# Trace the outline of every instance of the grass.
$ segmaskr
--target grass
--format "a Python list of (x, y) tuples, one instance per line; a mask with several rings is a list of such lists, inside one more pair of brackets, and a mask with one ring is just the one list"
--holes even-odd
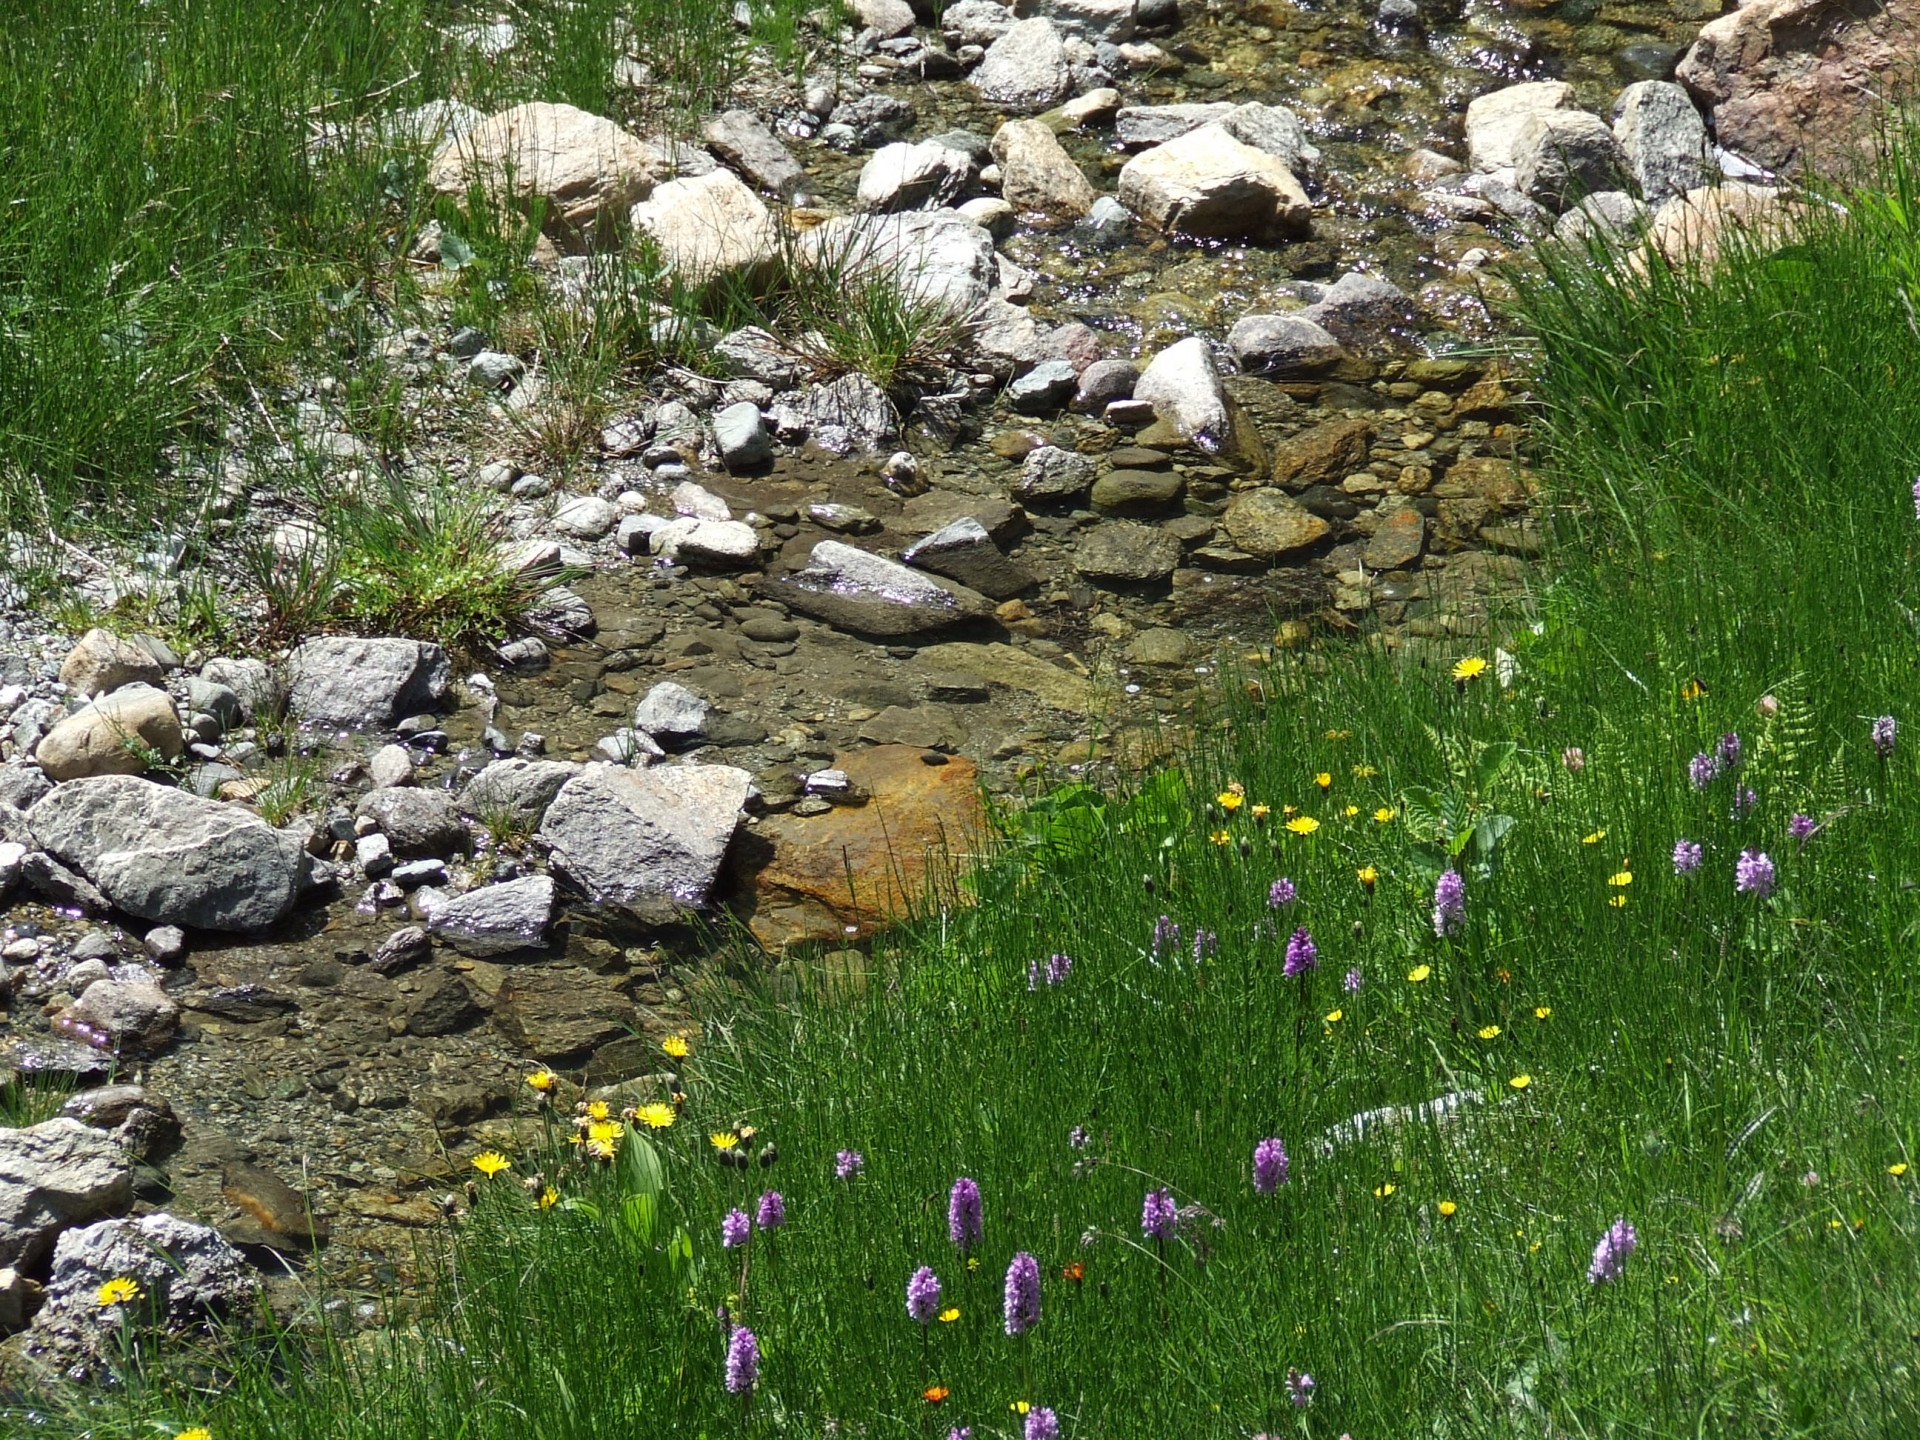
[[(1124, 786), (1036, 810), (972, 877), (979, 904), (930, 915), (877, 944), (863, 988), (800, 961), (770, 975), (742, 956), (746, 1002), (712, 1011), (676, 1070), (684, 1097), (669, 1127), (623, 1134), (611, 1165), (576, 1150), (564, 1101), (505, 1174), (471, 1177), (475, 1201), (428, 1300), (369, 1345), (292, 1336), (203, 1389), (156, 1362), (77, 1420), (56, 1408), (35, 1433), (117, 1440), (195, 1424), (251, 1440), (545, 1436), (1022, 1434), (1021, 1404), (1055, 1411), (1063, 1434), (1880, 1437), (1914, 1433), (1920, 1302), (1920, 1090), (1914, 1078), (1920, 827), (1913, 821), (1917, 410), (1900, 402), (1920, 349), (1885, 207), (1822, 214), (1793, 251), (1694, 277), (1555, 267), (1527, 289), (1560, 543), (1536, 606), (1473, 642), (1271, 656), (1233, 680), (1177, 764)], [(1016, 1253), (1038, 1258), (1043, 1315), (1017, 1339), (1001, 1323), (1001, 1278)], [(984, 1195), (984, 1237), (963, 1252), (948, 1237), (948, 1187), (965, 1175)], [(723, 1249), (722, 1216), (776, 1188), (788, 1223)], [(918, 1327), (904, 1308), (907, 1277), (932, 1266), (957, 1317)], [(728, 1325), (755, 1332), (762, 1364), (749, 1396), (727, 1391)], [(1617, 1279), (1588, 1280), (1597, 1242), (1623, 1217), (1639, 1238)], [(1281, 1137), (1291, 1174), (1272, 1196), (1250, 1183), (1255, 1143)], [(1464, 923), (1437, 935), (1433, 897), (1447, 866), (1465, 877)], [(1162, 1187), (1182, 1209), (1174, 1239), (1143, 1234), (1143, 1203)], [(1739, 764), (1700, 786), (1689, 765), (1739, 734)], [(1763, 852), (1777, 879), (1764, 896), (1735, 883)], [(1300, 928), (1317, 943), (1317, 969), (1285, 974)], [(1887, 713), (1909, 726), (1883, 754), (1871, 722)], [(1030, 969), (1059, 952), (1074, 962), (1058, 984)], [(1703, 846), (1699, 870), (1675, 870), (1679, 840)], [(836, 1179), (839, 1151), (861, 1151), (864, 1169)]]

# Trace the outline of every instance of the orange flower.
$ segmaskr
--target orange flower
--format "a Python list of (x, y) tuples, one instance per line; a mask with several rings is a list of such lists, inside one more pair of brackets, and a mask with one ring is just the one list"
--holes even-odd
[(1062, 1268), (1062, 1278), (1079, 1285), (1084, 1279), (1085, 1271), (1083, 1263), (1077, 1260), (1069, 1263)]
[(945, 1401), (949, 1396), (950, 1392), (949, 1388), (943, 1385), (935, 1384), (923, 1391), (923, 1398), (927, 1403), (937, 1405)]

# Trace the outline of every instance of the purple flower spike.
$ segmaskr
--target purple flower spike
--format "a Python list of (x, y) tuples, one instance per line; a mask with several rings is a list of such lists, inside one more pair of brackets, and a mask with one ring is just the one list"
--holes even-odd
[(732, 1249), (746, 1244), (750, 1235), (750, 1220), (745, 1211), (735, 1207), (723, 1217), (721, 1228), (723, 1248)]
[(786, 1212), (784, 1199), (781, 1193), (776, 1191), (770, 1191), (762, 1194), (758, 1202), (755, 1220), (758, 1228), (765, 1230), (778, 1229), (786, 1223)]
[(1038, 960), (1030, 960), (1027, 969), (1027, 988), (1030, 993), (1038, 989), (1041, 976), (1041, 967)]
[(1217, 954), (1218, 948), (1218, 937), (1216, 932), (1210, 930), (1197, 928), (1194, 933), (1192, 948), (1194, 962), (1199, 963)]
[(1464, 928), (1466, 917), (1464, 880), (1456, 870), (1448, 869), (1439, 879), (1435, 887), (1432, 918), (1435, 935), (1443, 938), (1457, 933)]
[(1811, 837), (1817, 827), (1812, 817), (1802, 813), (1795, 813), (1790, 819), (1788, 826), (1789, 837), (1802, 844)]
[(1073, 963), (1071, 957), (1063, 953), (1055, 953), (1050, 956), (1045, 969), (1046, 983), (1050, 986), (1055, 986), (1064, 982), (1072, 971)]
[(1604, 1234), (1596, 1246), (1588, 1272), (1588, 1279), (1591, 1284), (1616, 1281), (1620, 1276), (1626, 1260), (1637, 1247), (1637, 1235), (1633, 1226), (1623, 1218), (1618, 1218)]
[(1059, 1424), (1055, 1411), (1047, 1407), (1034, 1407), (1026, 1417), (1024, 1428), (1024, 1440), (1058, 1440), (1059, 1432)]
[(1010, 1336), (1019, 1336), (1038, 1322), (1041, 1312), (1040, 1272), (1036, 1258), (1028, 1252), (1020, 1252), (1014, 1257), (1007, 1270), (1004, 1285), (1003, 1307), (1005, 1331)]
[(860, 1151), (842, 1150), (836, 1154), (835, 1176), (837, 1180), (846, 1181), (859, 1174), (864, 1168), (864, 1156)]
[(1704, 851), (1701, 843), (1684, 839), (1676, 840), (1672, 854), (1672, 865), (1676, 875), (1688, 875), (1698, 870), (1703, 860)]
[(1288, 878), (1283, 876), (1275, 880), (1270, 887), (1268, 894), (1268, 903), (1271, 908), (1281, 908), (1292, 905), (1297, 898), (1297, 886)]
[(1743, 819), (1754, 808), (1758, 799), (1756, 792), (1750, 787), (1737, 787), (1734, 795), (1729, 817), (1736, 820)]
[(1883, 760), (1891, 758), (1895, 749), (1899, 724), (1893, 715), (1883, 715), (1876, 718), (1872, 723), (1870, 731), (1870, 739), (1877, 756)]
[(968, 1425), (951, 1428), (947, 1440), (972, 1440), (972, 1431)]
[(1148, 1191), (1143, 1205), (1142, 1220), (1142, 1230), (1149, 1238), (1163, 1242), (1174, 1237), (1178, 1228), (1178, 1207), (1168, 1190), (1162, 1188)]
[(733, 1330), (728, 1345), (725, 1370), (726, 1389), (732, 1394), (745, 1394), (753, 1389), (758, 1379), (760, 1355), (756, 1337), (750, 1329), (740, 1325)]
[(1750, 893), (1761, 899), (1767, 898), (1774, 889), (1777, 877), (1774, 864), (1764, 852), (1746, 850), (1741, 853), (1735, 868), (1735, 888), (1737, 893)]
[(1179, 945), (1181, 936), (1180, 926), (1167, 915), (1161, 914), (1155, 924), (1152, 937), (1152, 948), (1155, 955), (1167, 953)]
[(1357, 967), (1349, 969), (1343, 980), (1343, 989), (1350, 994), (1356, 993), (1362, 988), (1363, 978), (1362, 971)]
[(1284, 978), (1292, 978), (1317, 968), (1317, 948), (1307, 927), (1302, 926), (1296, 929), (1287, 944), (1283, 972)]
[(1289, 1160), (1283, 1143), (1278, 1137), (1268, 1137), (1257, 1143), (1253, 1157), (1253, 1184), (1258, 1194), (1269, 1196), (1288, 1181)]
[(1920, 518), (1920, 478), (1917, 478), (1914, 482), (1912, 489), (1912, 495), (1916, 514), (1916, 518)]
[(911, 1275), (906, 1288), (906, 1309), (911, 1319), (917, 1324), (924, 1326), (930, 1324), (938, 1315), (942, 1293), (941, 1283), (931, 1267), (921, 1266)]
[(1689, 764), (1689, 778), (1695, 789), (1704, 790), (1717, 778), (1720, 772), (1720, 763), (1715, 756), (1704, 753), (1698, 753)]
[(1308, 1405), (1316, 1388), (1316, 1383), (1311, 1374), (1289, 1368), (1287, 1382), (1290, 1402), (1297, 1408), (1303, 1408)]
[(980, 1241), (983, 1232), (981, 1197), (977, 1183), (967, 1176), (955, 1180), (950, 1193), (949, 1208), (949, 1231), (951, 1242), (964, 1252)]
[(1722, 736), (1717, 747), (1717, 756), (1723, 767), (1728, 770), (1736, 768), (1741, 764), (1743, 752), (1742, 743), (1739, 734), (1730, 732)]

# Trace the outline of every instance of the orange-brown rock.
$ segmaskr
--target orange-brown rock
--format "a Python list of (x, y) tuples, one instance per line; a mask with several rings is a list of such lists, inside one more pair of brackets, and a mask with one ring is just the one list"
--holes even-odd
[(1277, 448), (1273, 472), (1274, 482), (1295, 489), (1305, 489), (1320, 483), (1336, 483), (1349, 473), (1364, 468), (1368, 462), (1373, 435), (1372, 427), (1365, 421), (1354, 417), (1326, 421), (1300, 433)]
[(868, 798), (863, 805), (839, 806), (819, 816), (776, 815), (739, 837), (734, 850), (741, 856), (738, 906), (763, 944), (776, 949), (802, 940), (844, 938), (850, 925), (864, 933), (937, 904), (951, 904), (962, 899), (954, 878), (977, 849), (986, 825), (975, 764), (961, 757), (946, 757), (943, 764), (928, 763), (924, 752), (911, 746), (885, 745), (841, 755), (834, 762)]

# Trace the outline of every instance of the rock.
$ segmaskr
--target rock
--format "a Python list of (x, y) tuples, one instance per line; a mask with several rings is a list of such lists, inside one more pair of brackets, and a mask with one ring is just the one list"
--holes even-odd
[(388, 744), (378, 749), (368, 761), (367, 772), (373, 788), (388, 788), (412, 783), (415, 768), (408, 751), (400, 745)]
[[(968, 336), (971, 355), (981, 369), (1000, 377), (1018, 375), (1041, 365), (1046, 359), (1046, 347), (1037, 322), (1027, 310), (997, 295), (988, 298), (976, 313)], [(1057, 377), (1058, 371), (1050, 371), (1048, 375)]]
[(1761, 249), (1775, 248), (1789, 239), (1795, 226), (1798, 206), (1779, 189), (1730, 181), (1720, 185), (1705, 187), (1669, 199), (1655, 211), (1648, 233), (1649, 249), (1675, 266), (1691, 262), (1710, 268), (1719, 261), (1722, 251), (1736, 232)]
[(718, 521), (684, 518), (657, 525), (647, 536), (652, 553), (705, 569), (736, 569), (753, 564), (758, 559), (760, 540), (752, 526), (740, 521)]
[(143, 940), (143, 950), (158, 965), (169, 968), (177, 966), (185, 959), (188, 949), (187, 938), (183, 929), (174, 925), (159, 925), (149, 929)]
[(882, 745), (837, 756), (833, 767), (844, 771), (853, 789), (869, 797), (863, 806), (835, 806), (818, 816), (774, 815), (761, 822), (754, 854), (762, 857), (741, 882), (749, 924), (762, 943), (774, 949), (806, 939), (844, 939), (847, 925), (867, 930), (922, 912), (929, 903), (965, 903), (954, 884), (959, 858), (973, 854), (984, 829), (979, 776), (972, 762), (957, 756), (940, 765), (927, 765), (917, 747)]
[(1100, 477), (1093, 487), (1091, 501), (1093, 508), (1103, 515), (1129, 517), (1160, 515), (1176, 504), (1184, 488), (1183, 477), (1169, 472), (1117, 469)]
[(1344, 348), (1325, 328), (1299, 315), (1251, 314), (1234, 324), (1226, 342), (1242, 372), (1286, 380), (1309, 378), (1325, 373), (1347, 358)]
[(1378, 571), (1404, 568), (1418, 560), (1423, 551), (1425, 542), (1425, 519), (1419, 510), (1409, 504), (1386, 515), (1368, 542), (1362, 561), (1368, 569)]
[(394, 855), (401, 859), (429, 859), (467, 852), (470, 838), (452, 798), (440, 789), (407, 788), (374, 791), (363, 797), (356, 809), (356, 815), (372, 819), (391, 844)]
[(1624, 191), (1603, 191), (1587, 197), (1570, 209), (1555, 222), (1554, 234), (1557, 239), (1570, 244), (1582, 244), (1589, 238), (1626, 239), (1641, 234), (1652, 213), (1639, 199)]
[(1166, 580), (1179, 565), (1183, 548), (1175, 536), (1155, 526), (1123, 521), (1100, 523), (1082, 534), (1074, 552), (1073, 562), (1077, 572), (1092, 579), (1128, 583), (1148, 583)]
[(89, 699), (135, 682), (157, 687), (163, 680), (162, 668), (148, 652), (101, 628), (89, 630), (68, 654), (60, 667), (59, 677), (62, 684)]
[(1096, 476), (1096, 466), (1091, 458), (1057, 446), (1043, 445), (1030, 451), (1023, 462), (1021, 475), (1014, 488), (1015, 497), (1024, 502), (1050, 506), (1071, 505), (1086, 495)]
[(425, 961), (431, 955), (431, 945), (427, 931), (419, 926), (406, 926), (394, 932), (383, 942), (370, 959), (369, 968), (376, 974), (388, 976), (404, 972)]
[(1233, 419), (1207, 341), (1194, 335), (1158, 353), (1142, 373), (1134, 389), (1134, 398), (1152, 404), (1156, 415), (1204, 451), (1217, 454), (1230, 445), (1234, 430)]
[(393, 846), (387, 836), (376, 831), (358, 837), (354, 843), (354, 862), (366, 877), (376, 879), (389, 875), (394, 867)]
[(789, 198), (804, 188), (807, 178), (805, 170), (769, 128), (749, 110), (729, 109), (706, 120), (702, 135), (711, 150), (761, 190)]
[(636, 771), (595, 763), (565, 786), (547, 811), (539, 836), (551, 848), (553, 869), (596, 903), (619, 907), (646, 921), (669, 919), (705, 904), (751, 786), (750, 773), (733, 767), (668, 765)]
[(1018, 414), (1040, 415), (1057, 412), (1077, 390), (1078, 380), (1071, 362), (1064, 360), (1041, 361), (1010, 384), (1007, 391), (1009, 403)]
[(995, 600), (1010, 598), (1031, 588), (1036, 582), (1035, 577), (1001, 552), (983, 524), (974, 516), (963, 516), (913, 544), (901, 556), (906, 563), (947, 577)]
[(511, 179), (513, 197), (522, 205), (537, 197), (546, 200), (548, 236), (564, 248), (580, 248), (601, 223), (643, 199), (672, 171), (669, 158), (609, 120), (563, 104), (532, 102), (501, 111), (439, 150), (430, 164), (427, 183), (437, 192), (464, 203), (470, 186), (480, 184), (495, 194)]
[(592, 1051), (634, 1033), (638, 1019), (632, 1003), (613, 980), (580, 968), (518, 967), (505, 977), (495, 998), (494, 1023), (531, 1058), (549, 1065), (570, 1065), (585, 1059)]
[(187, 680), (187, 706), (190, 714), (210, 715), (220, 726), (223, 732), (241, 723), (243, 709), (238, 694), (230, 688), (196, 675)]
[(751, 402), (744, 401), (717, 410), (713, 417), (714, 437), (724, 466), (730, 471), (738, 472), (762, 466), (771, 461), (774, 455), (773, 440), (759, 406)]
[(156, 984), (145, 980), (104, 979), (87, 986), (76, 1002), (55, 1018), (55, 1028), (80, 1040), (129, 1056), (150, 1056), (161, 1052), (174, 1036), (180, 1007)]
[(973, 314), (998, 285), (999, 272), (992, 234), (955, 210), (932, 210), (897, 214), (836, 217), (803, 234), (800, 243), (801, 256), (827, 269), (843, 284), (877, 276), (899, 285), (905, 295), (918, 300), (936, 302), (960, 317)]
[(778, 241), (770, 212), (755, 192), (729, 170), (717, 169), (707, 175), (674, 179), (656, 186), (649, 196), (632, 207), (630, 217), (635, 233), (648, 237), (667, 266), (693, 283), (700, 283), (727, 272), (757, 268), (772, 259)]
[(24, 811), (52, 789), (52, 783), (38, 767), (16, 762), (0, 765), (0, 818), (4, 818), (5, 810)]
[(1076, 413), (1095, 414), (1102, 412), (1108, 404), (1133, 397), (1139, 376), (1138, 368), (1129, 360), (1113, 358), (1096, 360), (1080, 373), (1069, 408)]
[(974, 174), (973, 162), (962, 152), (934, 142), (911, 143), (899, 142), (880, 147), (863, 166), (857, 183), (856, 204), (863, 211), (892, 212), (946, 206), (959, 199)]
[(1665, 81), (1644, 81), (1625, 87), (1614, 104), (1612, 133), (1632, 177), (1648, 205), (1657, 206), (1669, 198), (1706, 185), (1712, 176), (1711, 152), (1705, 125), (1683, 86)]
[(556, 509), (552, 521), (553, 529), (559, 534), (572, 539), (595, 540), (605, 535), (613, 528), (617, 515), (610, 503), (595, 496), (583, 496), (568, 499)]
[(276, 712), (284, 699), (284, 692), (265, 663), (256, 659), (217, 657), (202, 665), (199, 678), (209, 683), (226, 688), (236, 696), (240, 707), (237, 719), (244, 721), (268, 717)]
[(276, 831), (251, 812), (130, 776), (110, 776), (68, 782), (35, 804), (26, 819), (38, 846), (79, 871), (120, 911), (145, 920), (199, 929), (255, 931), (269, 927), (288, 913), (308, 874), (308, 862), (298, 834)]
[(1001, 192), (1003, 199), (1020, 211), (1068, 219), (1084, 217), (1097, 197), (1092, 185), (1057, 140), (1051, 128), (1039, 120), (1009, 120), (997, 130), (991, 142), (992, 154), (1001, 169)]
[(837, 541), (822, 541), (814, 547), (807, 568), (763, 582), (763, 593), (795, 610), (855, 634), (890, 638), (931, 633), (986, 616), (992, 609), (984, 597), (943, 580), (936, 580), (906, 566)]
[(969, 77), (969, 82), (984, 101), (1013, 113), (1037, 113), (1058, 104), (1072, 91), (1072, 75), (1062, 35), (1051, 20), (1039, 16), (1018, 21), (989, 46), (984, 59)]
[(646, 733), (669, 752), (694, 747), (705, 738), (713, 708), (709, 702), (675, 682), (663, 681), (655, 684), (637, 706), (633, 719), (634, 727)]
[[(841, 126), (848, 142), (840, 148), (862, 147), (869, 148), (903, 138), (917, 120), (917, 113), (912, 103), (903, 97), (874, 92), (836, 104), (829, 116), (829, 128)], [(834, 144), (833, 136), (822, 136)]]
[(915, 21), (913, 7), (904, 0), (853, 0), (852, 10), (861, 24), (874, 32), (877, 39), (890, 39), (907, 35), (912, 31)]
[(1136, 0), (1014, 0), (1013, 13), (1018, 18), (1043, 17), (1051, 21), (1060, 31), (1095, 41), (1105, 41), (1117, 44), (1131, 39), (1135, 33)]
[(1718, 144), (1774, 174), (1795, 174), (1815, 165), (1832, 176), (1845, 176), (1871, 154), (1868, 142), (1885, 105), (1906, 99), (1912, 89), (1912, 60), (1920, 12), (1915, 0), (1889, 0), (1883, 5), (1859, 6), (1832, 0), (1755, 0), (1704, 24), (1673, 75), (1706, 109)]
[(988, 47), (1011, 29), (1016, 20), (1010, 9), (994, 0), (959, 0), (941, 10), (938, 21), (950, 45), (957, 47), (969, 45)]
[(724, 334), (713, 348), (714, 355), (730, 378), (761, 381), (776, 391), (793, 388), (801, 378), (801, 366), (791, 349), (764, 328), (748, 326)]
[(1196, 236), (1265, 241), (1306, 236), (1310, 228), (1312, 205), (1290, 170), (1278, 159), (1241, 142), (1219, 125), (1209, 124), (1131, 158), (1119, 176), (1119, 199), (1130, 211), (1165, 231)]
[(503, 826), (530, 834), (537, 829), (549, 805), (566, 782), (582, 772), (580, 764), (515, 758), (492, 761), (476, 774), (461, 793), (458, 804), (462, 814), (475, 818), (488, 828)]
[(1470, 170), (1483, 173), (1514, 170), (1519, 162), (1519, 139), (1528, 122), (1537, 115), (1576, 110), (1573, 86), (1561, 81), (1536, 81), (1509, 86), (1477, 97), (1467, 107), (1465, 126)]
[(550, 876), (538, 875), (480, 887), (434, 908), (428, 919), (428, 931), (464, 954), (484, 959), (542, 946), (556, 906), (554, 883)]
[(0, 1263), (30, 1272), (38, 1271), (60, 1231), (124, 1210), (132, 1201), (131, 1158), (111, 1136), (72, 1118), (55, 1118), (27, 1128), (0, 1128)]
[(1122, 107), (1115, 116), (1115, 139), (1127, 150), (1139, 150), (1163, 144), (1208, 124), (1221, 122), (1237, 108), (1230, 102), (1217, 102), (1148, 106)]
[(1373, 439), (1373, 428), (1363, 419), (1347, 417), (1320, 423), (1294, 436), (1277, 449), (1273, 474), (1274, 482), (1300, 491), (1318, 484), (1338, 484), (1347, 474), (1366, 468)]
[(1291, 111), (1279, 106), (1251, 102), (1232, 107), (1218, 123), (1233, 137), (1254, 148), (1277, 158), (1291, 171), (1297, 172), (1317, 165), (1321, 157), (1320, 151), (1312, 144), (1302, 123)]
[(1522, 124), (1514, 140), (1516, 189), (1558, 214), (1590, 193), (1621, 188), (1624, 160), (1610, 130), (1598, 117), (1576, 109), (1531, 114)]
[(1283, 493), (1272, 489), (1258, 489), (1241, 493), (1230, 502), (1223, 518), (1223, 527), (1233, 544), (1242, 552), (1273, 561), (1315, 546), (1331, 532), (1328, 522)]
[(59, 722), (41, 739), (33, 754), (43, 772), (55, 782), (110, 775), (138, 775), (149, 767), (156, 756), (164, 762), (178, 758), (184, 750), (179, 719), (166, 692), (137, 682), (108, 693)]
[(294, 713), (311, 723), (325, 727), (389, 726), (411, 715), (437, 711), (445, 700), (450, 672), (447, 655), (440, 645), (399, 638), (365, 639), (333, 635), (310, 640), (297, 647), (289, 661), (289, 703)]
[(227, 1160), (221, 1167), (221, 1194), (253, 1223), (229, 1226), (229, 1235), (245, 1243), (263, 1243), (278, 1250), (304, 1251), (330, 1237), (330, 1226), (314, 1216), (310, 1200), (265, 1167), (238, 1160)]
[(1342, 344), (1359, 350), (1379, 345), (1418, 323), (1418, 308), (1414, 301), (1390, 282), (1357, 272), (1347, 272), (1325, 291), (1320, 299), (1300, 313), (1300, 317), (1320, 326)]
[(406, 1008), (404, 1019), (406, 1034), (426, 1038), (449, 1035), (471, 1027), (481, 1019), (481, 1012), (467, 984), (456, 975), (443, 974), (428, 977)]

